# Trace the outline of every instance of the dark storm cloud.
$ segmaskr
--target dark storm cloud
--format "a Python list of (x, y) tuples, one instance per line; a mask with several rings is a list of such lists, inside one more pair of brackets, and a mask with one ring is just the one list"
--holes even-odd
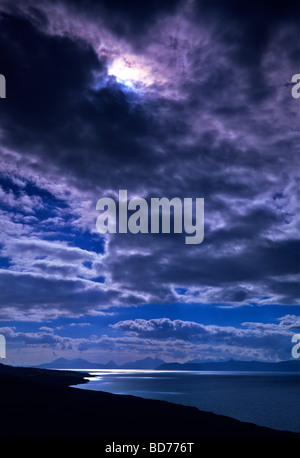
[[(188, 76), (187, 100), (183, 103), (157, 98), (145, 102), (135, 95), (135, 101), (111, 78), (111, 83), (98, 89), (92, 88), (95, 71), (100, 79), (107, 75), (106, 61), (103, 56), (101, 62), (91, 47), (79, 39), (45, 34), (30, 24), (27, 19), (10, 19), (2, 20), (3, 56), (3, 68), (10, 83), (13, 101), (6, 115), (6, 141), (11, 148), (29, 151), (62, 170), (69, 170), (76, 179), (76, 186), (100, 186), (113, 187), (117, 185), (135, 188), (142, 181), (147, 180), (146, 186), (150, 191), (163, 176), (164, 182), (160, 181), (159, 188), (170, 189), (170, 185), (183, 194), (187, 189), (212, 195), (217, 189), (221, 192), (241, 193), (250, 187), (241, 179), (236, 179), (237, 172), (231, 181), (222, 174), (224, 161), (233, 161), (237, 166), (250, 164), (251, 168), (259, 166), (263, 157), (260, 152), (250, 147), (242, 154), (237, 142), (220, 138), (220, 132), (211, 115), (223, 105), (222, 119), (226, 113), (225, 123), (231, 124), (230, 129), (238, 132), (246, 128), (226, 111), (233, 98), (247, 107), (245, 101), (252, 105), (253, 100), (241, 91), (242, 87), (235, 84), (239, 76), (238, 68), (226, 73), (232, 64), (231, 57), (219, 67), (217, 59), (211, 60), (216, 52), (205, 50), (202, 64), (206, 64), (204, 72), (202, 65), (197, 65)], [(190, 54), (190, 66), (195, 65), (198, 51), (196, 47)], [(264, 137), (270, 126), (263, 120), (260, 134)], [(248, 123), (254, 123), (254, 116), (244, 116)], [(190, 173), (190, 166), (199, 168), (199, 173)], [(197, 131), (194, 130), (195, 116), (199, 116)], [(186, 162), (181, 173), (176, 173), (182, 162)], [(7, 45), (7, 41), (15, 43), (12, 51)], [(202, 73), (202, 79), (197, 79), (198, 66)], [(209, 115), (208, 119), (202, 118), (205, 113)], [(185, 174), (190, 179), (187, 184)], [(31, 136), (34, 128), (35, 136)]]
[(71, 6), (80, 13), (86, 14), (91, 17), (96, 16), (103, 18), (105, 22), (115, 35), (122, 38), (135, 38), (135, 42), (137, 47), (142, 34), (153, 24), (159, 15), (172, 13), (182, 0), (167, 0), (163, 1), (157, 0), (150, 1), (130, 0), (125, 2), (121, 0), (86, 0), (83, 4), (75, 1), (59, 2), (55, 3), (64, 3)]
[[(54, 276), (46, 276), (34, 274), (4, 271), (0, 271), (1, 285), (1, 315), (2, 319), (8, 318), (13, 319), (13, 317), (18, 315), (18, 311), (26, 314), (26, 310), (31, 310), (34, 316), (42, 319), (43, 316), (60, 316), (61, 314), (74, 315), (78, 315), (82, 313), (84, 309), (87, 313), (89, 308), (94, 310), (101, 307), (112, 293), (112, 290), (107, 296), (102, 290), (101, 286), (96, 284), (78, 279), (77, 280), (58, 278)], [(6, 306), (10, 303), (10, 307)]]
[[(39, 31), (27, 20), (21, 17), (15, 17), (4, 14), (1, 20), (1, 66), (10, 84), (9, 97), (10, 103), (6, 106), (7, 123), (14, 122), (17, 129), (23, 128), (26, 135), (26, 129), (35, 129), (37, 139), (38, 137), (52, 132), (59, 127), (63, 128), (72, 112), (80, 106), (82, 100), (78, 100), (78, 93), (81, 97), (91, 79), (91, 70), (101, 69), (101, 65), (91, 48), (81, 42), (73, 42), (69, 39), (64, 37), (50, 37)], [(40, 140), (47, 139), (41, 136)], [(57, 141), (61, 140), (58, 135)]]
[[(237, 240), (233, 239), (229, 249), (228, 241), (223, 241), (227, 248), (213, 251), (213, 245), (208, 248), (199, 247), (188, 250), (181, 247), (183, 242), (178, 240), (159, 239), (153, 240), (149, 246), (152, 253), (143, 252), (143, 246), (137, 247), (136, 243), (137, 239), (132, 236), (126, 247), (134, 247), (136, 251), (128, 254), (120, 248), (119, 240), (115, 239), (118, 249), (117, 254), (106, 261), (113, 280), (118, 284), (131, 289), (149, 294), (149, 302), (163, 300), (168, 302), (176, 300), (186, 300), (207, 303), (211, 302), (236, 304), (256, 302), (295, 303), (299, 297), (299, 289), (297, 277), (299, 262), (299, 244), (296, 240), (276, 242), (272, 241), (252, 241), (250, 232), (243, 244), (239, 248)], [(175, 292), (171, 293), (172, 289), (177, 286), (190, 288), (191, 295), (177, 296)], [(114, 241), (110, 250), (114, 254)], [(220, 244), (222, 239), (220, 235)]]
[(107, 180), (107, 172), (129, 161), (136, 161), (145, 164), (152, 162), (147, 146), (141, 147), (141, 143), (151, 143), (152, 134), (155, 130), (155, 123), (152, 115), (147, 113), (140, 104), (132, 106), (126, 95), (113, 80), (108, 86), (95, 91), (91, 89), (93, 81), (93, 72), (100, 74), (105, 73), (105, 64), (99, 61), (91, 47), (79, 40), (73, 41), (66, 37), (50, 37), (38, 30), (24, 18), (4, 16), (1, 22), (1, 68), (10, 83), (9, 96), (10, 103), (2, 116), (2, 124), (5, 132), (6, 144), (11, 148), (38, 158), (37, 166), (44, 170), (47, 163), (58, 167), (66, 172), (69, 168), (87, 187), (100, 181)]
[[(291, 0), (287, 9), (283, 2), (275, 2), (271, 3), (267, 2), (262, 3), (258, 0), (254, 0), (250, 2), (241, 2), (238, 0), (231, 0), (225, 3), (221, 0), (199, 0), (195, 2), (197, 11), (199, 16), (202, 14), (210, 16), (212, 20), (216, 16), (226, 20), (242, 21), (243, 25), (253, 26), (258, 25), (266, 30), (267, 32), (279, 23), (285, 22), (286, 24), (294, 23), (295, 17), (299, 11), (299, 3), (295, 0)], [(254, 37), (255, 29), (252, 29), (252, 34), (249, 38), (249, 43)], [(259, 35), (258, 39), (260, 43), (264, 41), (262, 39)]]
[[(199, 18), (204, 17), (213, 20), (216, 16), (222, 19), (224, 26), (220, 32), (222, 35), (223, 39), (230, 49), (237, 64), (246, 67), (248, 71), (253, 65), (253, 69), (259, 69), (259, 64), (269, 42), (272, 38), (273, 33), (277, 30), (278, 26), (284, 24), (297, 34), (297, 22), (295, 19), (299, 13), (299, 3), (295, 0), (290, 1), (288, 9), (283, 2), (263, 2), (256, 0), (249, 2), (241, 2), (238, 0), (230, 0), (228, 3), (221, 0), (198, 0), (195, 3)], [(256, 83), (258, 83), (262, 74), (256, 73), (257, 78)], [(297, 43), (291, 44), (291, 50), (296, 49)], [(235, 46), (238, 41), (239, 47)]]
[[(7, 100), (1, 102), (1, 134), (4, 163), (15, 180), (36, 182), (37, 189), (48, 189), (59, 209), (59, 213), (45, 216), (47, 210), (41, 191), (34, 196), (25, 187), (17, 194), (3, 186), (1, 195), (7, 204), (2, 214), (3, 233), (13, 238), (3, 238), (2, 254), (10, 265), (8, 284), (14, 292), (10, 299), (7, 289), (2, 290), (3, 302), (24, 311), (43, 303), (43, 308), (63, 309), (66, 314), (85, 312), (101, 306), (188, 301), (231, 304), (262, 303), (294, 303), (299, 299), (296, 278), (298, 262), (296, 196), (297, 171), (295, 165), (298, 143), (294, 102), (284, 84), (295, 72), (297, 49), (294, 14), (275, 5), (270, 12), (256, 2), (245, 7), (239, 2), (124, 2), (119, 1), (85, 2), (82, 7), (75, 2), (41, 2), (38, 7), (29, 2), (17, 2), (13, 10), (7, 8), (1, 19), (0, 37), (1, 71), (7, 78)], [(205, 197), (205, 240), (200, 246), (187, 247), (180, 235), (108, 236), (105, 258), (97, 260), (94, 252), (70, 251), (60, 241), (61, 233), (55, 232), (55, 222), (61, 229), (67, 217), (74, 228), (95, 232), (96, 201), (104, 195), (113, 195), (121, 188), (128, 189), (129, 193), (146, 197)], [(109, 72), (111, 63), (124, 55), (131, 66), (136, 65), (143, 79), (137, 90), (128, 87)], [(52, 219), (52, 245), (43, 244), (50, 215)], [(15, 220), (21, 208), (37, 221)], [(105, 286), (91, 280), (100, 275), (107, 279)], [(179, 287), (188, 288), (184, 295), (176, 294)], [(83, 265), (85, 261), (93, 264), (91, 271)]]

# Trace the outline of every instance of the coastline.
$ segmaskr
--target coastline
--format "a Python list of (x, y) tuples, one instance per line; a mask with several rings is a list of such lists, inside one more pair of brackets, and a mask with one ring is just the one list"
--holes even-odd
[(84, 383), (87, 372), (62, 371), (28, 368), (18, 368), (0, 365), (0, 387), (2, 395), (0, 399), (1, 421), (0, 438), (92, 438), (121, 440), (129, 438), (134, 439), (160, 439), (167, 438), (180, 439), (225, 438), (299, 438), (298, 434), (287, 431), (280, 431), (243, 422), (229, 417), (201, 411), (194, 407), (183, 406), (165, 401), (145, 399), (129, 395), (117, 395), (99, 391), (83, 390), (69, 386)]

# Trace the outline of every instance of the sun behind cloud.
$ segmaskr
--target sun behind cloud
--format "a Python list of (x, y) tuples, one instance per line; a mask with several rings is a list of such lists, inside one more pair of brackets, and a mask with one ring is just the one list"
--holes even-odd
[(116, 78), (117, 82), (126, 86), (131, 89), (139, 91), (158, 91), (165, 94), (170, 83), (170, 78), (165, 68), (158, 62), (154, 59), (144, 57), (130, 53), (126, 53), (114, 55), (114, 53), (109, 52), (105, 53), (101, 52), (109, 58), (110, 62), (107, 68), (108, 75)]
[(120, 56), (113, 59), (108, 69), (108, 74), (111, 76), (115, 76), (118, 82), (126, 85), (130, 87), (141, 86), (149, 86), (155, 83), (155, 79), (151, 72), (150, 65), (140, 61), (135, 56), (131, 55)]

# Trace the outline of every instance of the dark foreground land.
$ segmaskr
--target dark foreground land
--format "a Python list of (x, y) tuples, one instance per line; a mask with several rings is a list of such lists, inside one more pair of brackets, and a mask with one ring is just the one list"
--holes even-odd
[(103, 392), (79, 389), (68, 386), (83, 383), (85, 374), (79, 372), (24, 368), (16, 368), (0, 364), (0, 438), (93, 438), (117, 440), (126, 439), (164, 439), (189, 440), (204, 438), (300, 438), (296, 433), (275, 430), (246, 423), (228, 417), (200, 411), (196, 408), (177, 405), (162, 401), (148, 400), (132, 396), (116, 395)]

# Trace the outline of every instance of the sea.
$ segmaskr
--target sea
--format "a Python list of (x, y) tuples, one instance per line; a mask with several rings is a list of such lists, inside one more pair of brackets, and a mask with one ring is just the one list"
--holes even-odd
[(281, 430), (300, 432), (300, 374), (295, 373), (233, 372), (177, 371), (143, 370), (92, 370), (86, 370), (89, 383), (76, 385), (76, 388), (137, 396), (150, 399), (163, 400), (188, 406), (193, 406), (202, 410), (231, 417), (246, 422)]

